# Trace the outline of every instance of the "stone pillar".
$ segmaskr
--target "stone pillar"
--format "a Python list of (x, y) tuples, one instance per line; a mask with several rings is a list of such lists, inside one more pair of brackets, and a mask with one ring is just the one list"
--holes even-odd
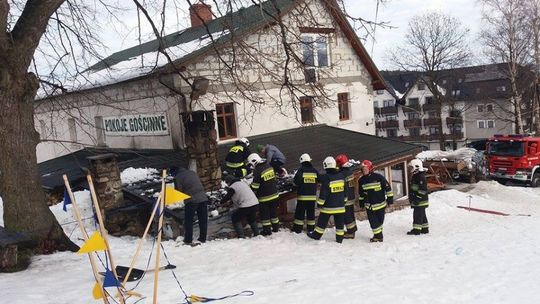
[(122, 186), (118, 164), (115, 154), (109, 153), (88, 157), (90, 164), (90, 169), (93, 179), (97, 197), (98, 197), (100, 208), (105, 211), (124, 206), (124, 199), (122, 191)]
[(190, 161), (194, 161), (197, 168), (197, 172), (206, 191), (212, 191), (220, 188), (221, 184), (221, 170), (219, 165), (217, 147), (217, 134), (215, 128), (215, 121), (212, 111), (195, 111), (184, 115), (183, 119), (186, 132), (186, 142), (187, 150)]

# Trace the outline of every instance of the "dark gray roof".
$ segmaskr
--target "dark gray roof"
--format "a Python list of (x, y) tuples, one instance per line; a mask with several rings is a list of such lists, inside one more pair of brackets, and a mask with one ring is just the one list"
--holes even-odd
[[(407, 156), (413, 156), (422, 151), (422, 146), (380, 137), (329, 126), (325, 125), (315, 125), (317, 126), (303, 127), (249, 137), (251, 150), (258, 144), (271, 144), (277, 146), (284, 154), (287, 159), (285, 167), (289, 172), (299, 167), (299, 158), (302, 153), (309, 153), (313, 160), (313, 164), (316, 168), (321, 169), (324, 158), (328, 156), (335, 156), (343, 153), (347, 154), (349, 158), (361, 161), (365, 159), (371, 160), (374, 164), (378, 164), (402, 157)], [(227, 153), (232, 144), (223, 144), (218, 147), (219, 157), (222, 164)]]
[(164, 169), (174, 167), (187, 167), (188, 160), (185, 151), (163, 150), (138, 150), (116, 149), (99, 149), (87, 148), (56, 158), (37, 164), (41, 177), (42, 187), (48, 191), (56, 191), (64, 187), (63, 174), (67, 175), (71, 185), (75, 188), (79, 185), (86, 186), (86, 174), (85, 169), (89, 167), (88, 157), (109, 153), (114, 153), (117, 157), (119, 168), (122, 170), (130, 167), (139, 168), (149, 168)]
[[(278, 13), (288, 9), (296, 4), (294, 0), (277, 0), (273, 1), (267, 1), (257, 5), (253, 5), (225, 15), (209, 22), (205, 25), (190, 28), (167, 35), (163, 37), (163, 41), (166, 47), (175, 46), (208, 36), (209, 33), (213, 34), (227, 30), (231, 32), (217, 39), (211, 44), (195, 51), (181, 58), (172, 58), (184, 61), (197, 56), (213, 48), (218, 44), (229, 42), (233, 40), (238, 36), (251, 31), (262, 25), (272, 22), (278, 15)], [(120, 62), (128, 60), (146, 53), (157, 52), (160, 42), (156, 39), (151, 41), (117, 52), (97, 63), (88, 69), (98, 71), (112, 66)]]

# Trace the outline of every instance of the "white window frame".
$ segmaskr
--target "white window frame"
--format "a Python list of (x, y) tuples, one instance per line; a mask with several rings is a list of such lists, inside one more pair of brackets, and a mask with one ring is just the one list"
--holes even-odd
[(478, 113), (482, 113), (485, 112), (485, 105), (483, 104), (478, 104), (477, 107), (477, 111)]
[[(495, 120), (486, 120), (486, 124), (485, 125), (487, 129), (491, 129), (495, 128)], [(492, 126), (490, 127), (489, 125), (491, 122)]]
[[(328, 34), (318, 33), (302, 33), (300, 36), (302, 43), (302, 59), (304, 54), (303, 55), (305, 43), (303, 43), (305, 37), (311, 37), (312, 41), (311, 49), (313, 57), (313, 61), (314, 65), (312, 66), (305, 66), (306, 69), (311, 68), (328, 68), (332, 66), (330, 50), (330, 38)], [(316, 41), (320, 38), (325, 38), (326, 42), (327, 66), (320, 67), (319, 64), (318, 51), (317, 53)]]
[[(481, 129), (485, 129), (486, 128), (486, 124), (485, 120), (477, 120), (477, 128)], [(482, 126), (479, 125), (482, 124)]]
[[(493, 104), (489, 103), (491, 104), (486, 104), (485, 107), (486, 112), (493, 112), (494, 107)], [(491, 108), (491, 110), (488, 109), (489, 105)]]
[(395, 100), (393, 99), (386, 99), (388, 100), (383, 100), (383, 107), (391, 107), (395, 106)]

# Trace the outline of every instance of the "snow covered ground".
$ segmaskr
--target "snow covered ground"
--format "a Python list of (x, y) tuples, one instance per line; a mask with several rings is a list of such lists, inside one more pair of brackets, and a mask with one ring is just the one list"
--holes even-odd
[[(314, 241), (304, 236), (283, 231), (268, 238), (261, 237), (241, 240), (216, 240), (197, 247), (181, 246), (171, 241), (163, 243), (172, 263), (177, 266), (176, 273), (187, 293), (210, 297), (219, 297), (250, 289), (256, 293), (250, 297), (237, 297), (217, 302), (228, 303), (389, 303), (540, 303), (538, 283), (540, 276), (540, 189), (502, 186), (494, 182), (481, 182), (467, 193), (451, 190), (430, 194), (431, 203), (427, 211), (431, 234), (419, 236), (409, 236), (404, 233), (411, 229), (412, 211), (407, 209), (387, 214), (384, 233), (385, 243), (369, 244), (368, 239), (371, 235), (367, 222), (358, 222), (359, 232), (355, 240), (346, 240), (340, 245), (334, 242), (333, 229), (327, 229), (322, 241)], [(70, 253), (59, 253), (51, 255), (35, 257), (29, 269), (20, 273), (0, 274), (0, 298), (2, 303), (94, 303), (91, 294), (93, 279), (87, 256)], [(163, 270), (160, 274), (159, 303), (183, 303), (183, 297), (170, 272)], [(136, 245), (136, 237), (111, 238), (113, 254), (117, 264), (127, 265)], [(468, 195), (472, 195), (472, 207), (514, 214), (508, 217), (457, 209), (457, 205), (468, 206)], [(152, 276), (146, 276), (136, 290), (149, 298), (138, 303), (152, 303)], [(89, 216), (89, 192), (77, 192), (77, 203), (85, 206), (84, 217)], [(72, 221), (70, 213), (64, 213), (59, 205), (52, 208), (61, 223)], [(149, 240), (137, 267), (144, 268), (149, 254), (151, 242)], [(71, 237), (79, 243), (79, 233), (76, 229)], [(76, 227), (68, 225), (64, 227), (69, 234)], [(92, 228), (92, 223), (87, 220), (87, 226)]]

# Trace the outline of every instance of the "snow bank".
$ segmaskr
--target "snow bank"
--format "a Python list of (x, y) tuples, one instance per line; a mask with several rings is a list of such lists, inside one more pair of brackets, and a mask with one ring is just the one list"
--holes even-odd
[[(187, 293), (208, 297), (219, 297), (247, 290), (255, 291), (254, 296), (225, 299), (219, 303), (355, 303), (365, 302), (414, 304), (423, 303), (539, 303), (540, 299), (537, 283), (540, 276), (539, 244), (540, 240), (540, 189), (503, 186), (493, 182), (479, 182), (468, 194), (455, 190), (442, 191), (431, 194), (427, 216), (430, 223), (430, 235), (409, 236), (404, 233), (412, 227), (412, 210), (406, 209), (387, 214), (384, 229), (385, 243), (370, 244), (368, 240), (372, 235), (367, 221), (357, 221), (358, 231), (356, 239), (346, 240), (341, 245), (334, 242), (334, 229), (327, 229), (321, 241), (313, 241), (306, 236), (283, 231), (266, 238), (223, 240), (211, 241), (199, 247), (182, 246), (173, 241), (164, 242), (163, 246), (173, 264), (177, 266), (175, 272)], [(69, 253), (56, 254), (36, 257), (28, 270), (12, 274), (0, 274), (0, 292), (5, 303), (96, 303), (91, 296), (94, 279), (86, 256)], [(181, 303), (184, 299), (170, 271), (162, 271), (160, 275), (159, 303)], [(139, 239), (130, 237), (110, 238), (112, 249), (117, 265), (128, 265)], [(148, 297), (144, 303), (149, 303), (153, 287), (153, 276), (146, 276), (135, 290)], [(472, 207), (510, 213), (514, 216), (501, 216), (458, 209), (458, 205), (468, 206), (470, 195)], [(148, 240), (135, 267), (144, 269), (151, 250), (151, 240)], [(78, 204), (90, 208), (88, 192), (76, 192)], [(71, 213), (64, 213), (59, 205), (51, 208), (62, 221), (68, 221)], [(57, 289), (58, 282), (69, 282), (69, 288), (64, 288), (51, 299), (50, 292)], [(80, 244), (77, 229), (71, 238)], [(137, 282), (128, 283), (128, 288), (134, 287)], [(138, 299), (132, 298), (126, 302), (132, 304)], [(91, 210), (86, 209), (85, 216), (91, 215)]]
[(137, 168), (129, 167), (131, 168), (127, 168), (121, 172), (121, 180), (123, 185), (136, 183), (137, 182), (150, 179), (154, 179), (155, 176), (159, 174), (158, 170), (153, 168)]

